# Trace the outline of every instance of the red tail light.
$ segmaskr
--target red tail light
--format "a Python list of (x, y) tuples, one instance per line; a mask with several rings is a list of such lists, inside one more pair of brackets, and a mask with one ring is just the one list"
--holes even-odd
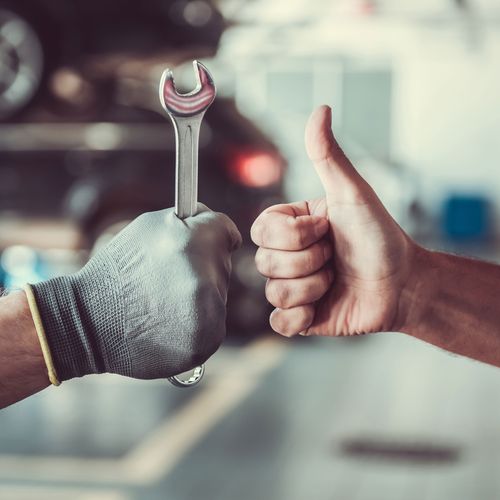
[(266, 152), (254, 152), (250, 153), (244, 153), (237, 155), (236, 159), (229, 165), (230, 173), (230, 177), (236, 182), (247, 187), (258, 188), (264, 188), (275, 184), (282, 180), (284, 170), (284, 166), (281, 158), (277, 155)]

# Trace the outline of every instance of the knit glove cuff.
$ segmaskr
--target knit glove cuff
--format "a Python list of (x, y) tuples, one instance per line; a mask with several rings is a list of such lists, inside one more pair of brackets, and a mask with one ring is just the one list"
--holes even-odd
[[(103, 349), (112, 350), (115, 346), (123, 350), (123, 341), (114, 343), (113, 339), (120, 339), (123, 321), (119, 289), (116, 285), (116, 276), (112, 262), (108, 262), (107, 272), (103, 274), (103, 267), (100, 265), (98, 272), (91, 260), (77, 275), (59, 277), (31, 286), (32, 288), (45, 331), (48, 332), (47, 340), (58, 377), (60, 381), (95, 373), (111, 371), (111, 367), (107, 366), (106, 360), (110, 359), (119, 360), (126, 365), (129, 358), (125, 351), (109, 358)], [(105, 338), (107, 345), (102, 345)], [(89, 303), (95, 307), (89, 308)], [(101, 253), (101, 258), (106, 254)]]

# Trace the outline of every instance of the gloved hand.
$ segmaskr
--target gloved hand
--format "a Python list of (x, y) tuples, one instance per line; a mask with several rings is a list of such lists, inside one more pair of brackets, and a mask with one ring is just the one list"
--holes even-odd
[(142, 379), (162, 378), (178, 374), (204, 362), (217, 350), (225, 335), (225, 307), (231, 267), (231, 253), (240, 245), (241, 237), (235, 225), (227, 216), (210, 211), (207, 207), (200, 205), (196, 216), (181, 221), (171, 209), (143, 214), (124, 229), (105, 247), (97, 252), (82, 270), (73, 275), (57, 278), (32, 286), (37, 307), (59, 381), (94, 373), (109, 372)]

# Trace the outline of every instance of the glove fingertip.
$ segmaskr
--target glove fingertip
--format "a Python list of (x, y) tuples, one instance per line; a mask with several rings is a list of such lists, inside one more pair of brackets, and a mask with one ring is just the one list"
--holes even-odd
[(197, 211), (195, 215), (198, 215), (202, 213), (209, 212), (213, 212), (209, 207), (204, 204), (200, 202), (198, 202), (197, 205)]
[(227, 231), (229, 238), (229, 250), (232, 252), (236, 250), (241, 247), (243, 241), (242, 236), (236, 225), (232, 219), (225, 214), (221, 213), (216, 213), (222, 221)]

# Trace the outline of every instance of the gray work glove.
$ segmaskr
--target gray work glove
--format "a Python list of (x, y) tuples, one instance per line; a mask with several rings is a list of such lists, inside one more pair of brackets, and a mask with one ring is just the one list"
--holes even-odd
[(124, 229), (105, 247), (97, 252), (81, 270), (73, 275), (53, 279), (32, 286), (35, 298), (59, 381), (94, 373), (109, 372), (142, 379), (162, 378), (178, 374), (204, 362), (217, 350), (225, 335), (225, 307), (231, 267), (231, 253), (241, 244), (241, 237), (236, 227), (228, 217), (199, 205), (200, 214), (181, 221), (171, 209), (143, 214)]

